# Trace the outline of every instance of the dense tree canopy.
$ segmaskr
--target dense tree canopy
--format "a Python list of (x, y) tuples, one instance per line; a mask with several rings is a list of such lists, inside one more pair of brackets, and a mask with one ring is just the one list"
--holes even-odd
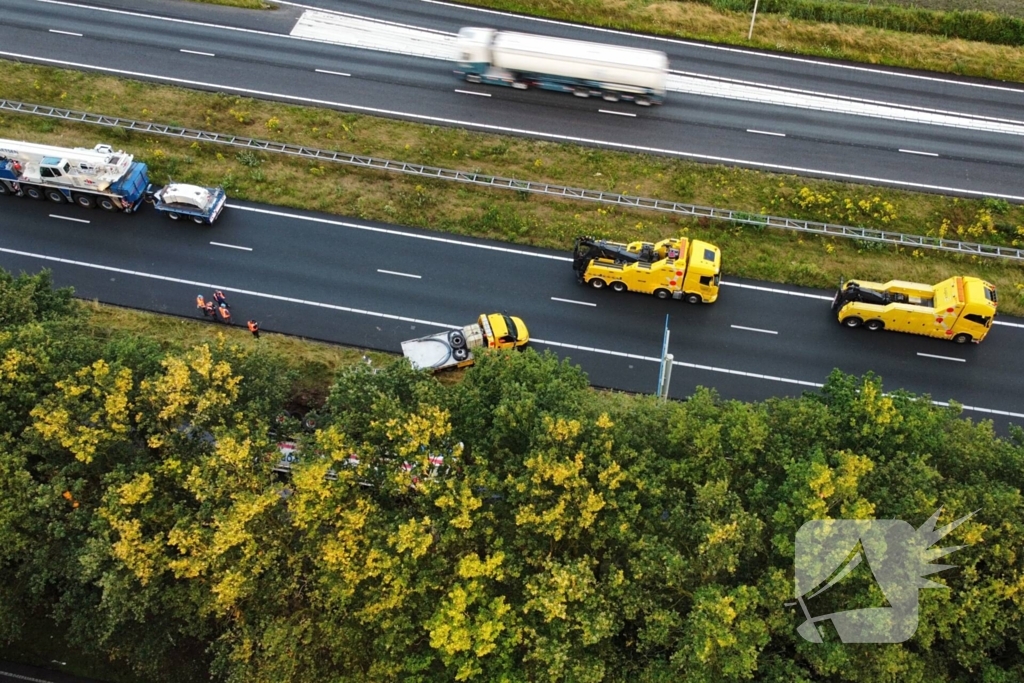
[[(74, 303), (43, 276), (0, 277), (0, 641), (16, 638), (21, 627), (43, 616), (60, 624), (74, 645), (129, 663), (145, 680), (216, 680), (251, 683), (374, 681), (921, 681), (1017, 681), (1024, 678), (1024, 579), (1020, 554), (1024, 546), (1024, 432), (999, 439), (989, 423), (975, 423), (902, 392), (884, 393), (879, 378), (834, 375), (819, 394), (755, 404), (726, 401), (703, 389), (685, 403), (594, 392), (576, 366), (534, 352), (485, 355), (460, 383), (445, 385), (399, 361), (377, 372), (361, 365), (338, 375), (312, 426), (279, 417), (292, 380), (285, 364), (254, 345), (215, 344), (168, 352), (142, 338), (98, 342), (79, 333)], [(804, 616), (793, 605), (796, 531), (808, 520), (894, 518), (919, 526), (941, 506), (940, 524), (980, 511), (938, 545), (963, 545), (937, 580), (950, 590), (922, 589), (920, 626), (911, 640), (896, 644), (810, 643), (796, 632)], [(840, 608), (880, 604), (871, 575), (854, 573), (833, 588), (829, 601)], [(282, 469), (278, 441), (297, 440), (297, 463)]]

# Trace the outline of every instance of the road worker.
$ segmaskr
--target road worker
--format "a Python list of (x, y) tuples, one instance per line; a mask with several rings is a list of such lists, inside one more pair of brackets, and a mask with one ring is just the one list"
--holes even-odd
[(216, 320), (217, 315), (215, 309), (213, 302), (206, 302), (203, 311), (204, 315), (212, 318)]
[(221, 303), (216, 309), (221, 321), (226, 323), (230, 323), (231, 319), (231, 314), (229, 309), (225, 303)]
[(259, 339), (259, 323), (254, 320), (249, 320), (247, 324), (248, 329), (252, 334), (254, 338)]
[(215, 290), (213, 295), (215, 301), (218, 306), (222, 305), (227, 306), (226, 300), (225, 296), (221, 290)]
[(196, 304), (198, 310), (205, 311), (206, 304), (203, 296), (200, 293), (196, 298)]

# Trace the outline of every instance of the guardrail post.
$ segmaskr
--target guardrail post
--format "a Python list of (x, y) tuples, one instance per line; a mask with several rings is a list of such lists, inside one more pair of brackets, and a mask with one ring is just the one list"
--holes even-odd
[(665, 356), (664, 372), (663, 375), (662, 385), (659, 390), (661, 400), (668, 400), (672, 369), (673, 367), (674, 355), (670, 353)]
[(658, 395), (661, 396), (667, 370), (666, 360), (668, 356), (668, 351), (670, 335), (669, 324), (669, 314), (666, 314), (663, 338), (663, 343), (659, 373), (657, 391)]

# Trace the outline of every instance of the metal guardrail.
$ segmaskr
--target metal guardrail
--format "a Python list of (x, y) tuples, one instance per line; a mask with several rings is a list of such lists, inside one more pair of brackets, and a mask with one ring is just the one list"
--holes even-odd
[(1024, 249), (991, 245), (858, 227), (780, 217), (615, 193), (429, 166), (233, 135), (217, 133), (130, 119), (0, 99), (0, 111), (28, 114), (172, 137), (234, 146), (256, 151), (272, 152), (378, 170), (397, 172), (416, 176), (449, 180), (470, 184), (615, 205), (622, 207), (660, 211), (684, 216), (727, 221), (736, 224), (800, 232), (827, 237), (836, 237), (1024, 262)]

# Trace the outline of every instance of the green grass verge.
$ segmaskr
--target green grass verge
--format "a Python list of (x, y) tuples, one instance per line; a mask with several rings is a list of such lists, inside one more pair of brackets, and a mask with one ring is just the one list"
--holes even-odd
[[(10, 98), (428, 164), (736, 209), (881, 228), (920, 234), (934, 234), (1002, 244), (1024, 241), (1024, 207), (845, 184), (641, 155), (493, 135), (191, 91), (71, 71), (7, 63), (0, 96)], [(124, 148), (150, 164), (153, 182), (177, 181), (224, 186), (232, 197), (565, 250), (577, 234), (590, 234), (618, 240), (654, 240), (680, 232), (710, 240), (722, 246), (727, 274), (830, 289), (843, 277), (937, 281), (956, 273), (985, 277), (1001, 288), (1004, 313), (1024, 314), (1024, 268), (1002, 262), (813, 237), (554, 198), (454, 184), (180, 140), (23, 115), (5, 115), (0, 118), (0, 137), (73, 146), (107, 142)]]
[[(843, 25), (802, 20), (780, 15), (758, 14), (752, 41), (747, 41), (750, 13), (719, 10), (704, 3), (660, 0), (520, 0), (460, 0), (464, 4), (638, 32), (686, 38), (793, 53), (1012, 81), (1024, 82), (1024, 48), (946, 38), (942, 36), (912, 34), (864, 26)], [(686, 69), (686, 64), (672, 64), (677, 69)]]
[(157, 341), (166, 352), (178, 352), (203, 343), (217, 344), (222, 341), (245, 346), (257, 345), (281, 357), (298, 375), (291, 392), (292, 402), (297, 410), (321, 405), (336, 373), (342, 368), (362, 363), (365, 356), (376, 366), (382, 366), (394, 360), (394, 355), (341, 346), (262, 330), (259, 340), (254, 339), (242, 322), (226, 325), (197, 318), (193, 320), (100, 304), (96, 302), (82, 302), (87, 313), (85, 330), (92, 336), (103, 341), (123, 337), (143, 337)]
[(258, 9), (262, 10), (273, 9), (277, 9), (277, 5), (263, 0), (190, 0), (188, 1), (209, 4), (213, 4), (250, 9)]
[[(1005, 16), (1024, 18), (1024, 4), (1017, 0), (886, 0), (884, 4), (890, 6), (915, 7), (943, 11), (971, 11), (988, 12)], [(844, 0), (842, 1), (869, 6), (876, 6), (880, 3), (871, 0)]]

